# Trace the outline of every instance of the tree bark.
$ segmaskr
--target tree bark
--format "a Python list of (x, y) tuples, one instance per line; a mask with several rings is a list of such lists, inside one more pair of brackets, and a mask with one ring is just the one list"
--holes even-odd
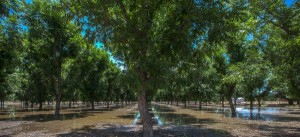
[[(61, 88), (61, 71), (62, 67), (61, 66), (61, 62), (60, 62), (56, 60), (55, 62), (57, 70), (57, 72), (56, 76), (54, 80), (56, 93), (56, 99), (55, 114), (55, 118), (59, 118), (60, 116), (60, 105), (62, 93)], [(54, 53), (56, 54), (56, 49), (53, 51), (55, 51)]]
[(227, 100), (229, 103), (231, 109), (232, 117), (236, 117), (236, 111), (234, 105), (230, 96), (229, 97), (228, 95)]
[(106, 103), (107, 106), (106, 106), (108, 110), (110, 107), (108, 99)]
[(43, 102), (41, 100), (39, 103), (39, 110), (42, 110), (43, 104)]
[(253, 100), (251, 98), (250, 103), (250, 110), (253, 110)]
[(234, 97), (234, 105), (236, 108), (237, 102), (237, 97)]
[(143, 136), (146, 137), (151, 137), (153, 136), (153, 132), (152, 121), (150, 114), (148, 110), (148, 105), (146, 99), (146, 90), (145, 92), (144, 87), (141, 87), (141, 89), (138, 94), (138, 104), (139, 112), (140, 112), (143, 125)]
[(91, 101), (91, 108), (92, 106), (91, 110), (94, 110), (94, 101)]
[(202, 110), (202, 102), (203, 101), (199, 100), (199, 110)]
[(258, 107), (261, 107), (261, 99), (257, 99), (258, 103)]
[(222, 107), (224, 107), (224, 95), (222, 95), (221, 99), (222, 103)]
[(69, 108), (71, 108), (72, 101), (70, 99), (69, 101), (69, 106), (68, 104)]

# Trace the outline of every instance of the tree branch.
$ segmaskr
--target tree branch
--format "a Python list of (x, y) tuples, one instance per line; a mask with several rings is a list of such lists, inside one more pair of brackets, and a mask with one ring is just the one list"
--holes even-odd
[(130, 20), (130, 19), (126, 11), (126, 9), (124, 3), (123, 4), (122, 0), (117, 0), (117, 2), (120, 7), (122, 11), (122, 15), (124, 16), (126, 22), (128, 23)]

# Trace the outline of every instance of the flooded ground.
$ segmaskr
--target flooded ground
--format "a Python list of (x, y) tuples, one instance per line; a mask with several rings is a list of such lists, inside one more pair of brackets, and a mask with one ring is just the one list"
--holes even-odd
[[(192, 136), (300, 136), (300, 107), (268, 107), (256, 108), (250, 112), (249, 107), (241, 106), (237, 106), (237, 118), (231, 118), (230, 111), (228, 107), (223, 108), (219, 106), (204, 106), (202, 111), (198, 110), (197, 105), (189, 105), (186, 109), (182, 106), (178, 106), (155, 103), (153, 102), (149, 109), (153, 118), (154, 129), (157, 136), (170, 136), (168, 135), (179, 136), (189, 134)], [(105, 106), (98, 106), (92, 111), (86, 108), (82, 108), (62, 109), (61, 114), (61, 119), (57, 120), (53, 119), (54, 110), (50, 109), (39, 111), (32, 109), (23, 110), (14, 106), (7, 107), (7, 109), (0, 111), (0, 136), (97, 136), (100, 134), (104, 136), (128, 136), (140, 136), (142, 127), (136, 103), (119, 108), (113, 105), (111, 109), (106, 109)]]

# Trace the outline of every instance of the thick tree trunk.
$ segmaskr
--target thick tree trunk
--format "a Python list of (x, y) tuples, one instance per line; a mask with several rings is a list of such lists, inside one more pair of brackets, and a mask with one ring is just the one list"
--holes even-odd
[(252, 112), (253, 108), (253, 100), (250, 100), (250, 109)]
[(141, 89), (138, 94), (138, 104), (139, 112), (140, 112), (143, 125), (143, 136), (146, 137), (151, 137), (153, 136), (153, 132), (152, 121), (150, 114), (148, 110), (148, 105), (146, 99), (146, 90), (145, 92), (144, 87), (141, 87)]
[(229, 96), (228, 95), (227, 100), (229, 103), (231, 109), (232, 117), (236, 117), (236, 111), (234, 105), (232, 101), (231, 96)]
[(39, 110), (42, 110), (43, 104), (43, 102), (41, 100), (39, 103)]
[(184, 108), (188, 107), (187, 106), (187, 102), (185, 100), (184, 102)]
[(176, 106), (178, 106), (178, 99), (176, 102)]
[(300, 101), (297, 101), (298, 106), (300, 103)]
[(61, 94), (57, 94), (56, 97), (55, 111), (55, 118), (59, 118), (60, 116), (60, 104), (61, 98)]

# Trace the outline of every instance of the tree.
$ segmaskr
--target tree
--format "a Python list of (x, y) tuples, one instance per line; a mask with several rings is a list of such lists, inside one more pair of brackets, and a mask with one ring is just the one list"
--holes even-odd
[(103, 78), (104, 80), (104, 73), (107, 69), (109, 65), (109, 62), (108, 55), (105, 51), (98, 49), (94, 47), (89, 47), (89, 48), (85, 50), (79, 60), (75, 66), (79, 66), (80, 67), (79, 71), (79, 75), (81, 80), (79, 80), (81, 83), (81, 95), (83, 95), (85, 99), (91, 103), (92, 110), (94, 110), (94, 102), (98, 100), (102, 93), (103, 94), (105, 93), (100, 91), (104, 91), (105, 85)]
[(105, 99), (107, 107), (108, 109), (109, 107), (109, 102), (112, 101), (113, 94), (116, 89), (118, 83), (117, 82), (119, 81), (117, 81), (120, 74), (120, 71), (118, 67), (117, 69), (117, 66), (111, 62), (110, 63), (109, 65), (108, 63), (108, 68), (105, 72), (104, 74), (105, 78), (106, 92), (104, 93), (105, 95)]
[(19, 14), (18, 15), (19, 7), (18, 2), (17, 2), (13, 0), (9, 0), (5, 1), (1, 1), (0, 4), (1, 11), (0, 14), (0, 63), (1, 61), (0, 70), (0, 108), (4, 107), (4, 101), (8, 95), (12, 92), (10, 86), (11, 83), (7, 82), (11, 74), (14, 73), (16, 67), (18, 63), (19, 59), (17, 55), (21, 45), (22, 45), (22, 35), (18, 32), (20, 32), (20, 28), (18, 24), (19, 22), (18, 18)]
[(62, 83), (62, 66), (66, 59), (74, 57), (77, 54), (81, 38), (81, 33), (80, 35), (79, 30), (69, 17), (63, 6), (57, 2), (49, 2), (33, 1), (33, 4), (27, 4), (24, 19), (26, 20), (26, 24), (28, 28), (29, 38), (29, 44), (33, 46), (34, 45), (39, 45), (37, 54), (36, 58), (41, 58), (41, 60), (45, 61), (43, 66), (47, 66), (44, 70), (51, 80), (51, 85), (55, 92), (56, 99), (55, 116), (59, 118), (60, 112), (60, 104), (63, 90), (61, 85)]
[(266, 58), (271, 62), (272, 68), (272, 78), (270, 83), (275, 92), (284, 92), (284, 97), (288, 99), (290, 104), (292, 104), (294, 100), (300, 100), (299, 87), (298, 85), (300, 84), (299, 77), (298, 69), (300, 66), (300, 57), (298, 53), (300, 50), (300, 45), (299, 41), (300, 37), (300, 26), (298, 22), (300, 21), (299, 10), (300, 4), (299, 0), (294, 1), (291, 6), (287, 6), (284, 2), (285, 1), (278, 0), (274, 1), (251, 1), (251, 12), (255, 14), (259, 19), (259, 23), (261, 27), (261, 31), (264, 31), (264, 33), (267, 38), (265, 43), (266, 47)]
[[(238, 13), (241, 5), (236, 6), (231, 5), (234, 10), (226, 9), (226, 2), (212, 1), (159, 1), (155, 1), (79, 1), (73, 2), (70, 8), (71, 11), (79, 10), (75, 16), (79, 19), (77, 21), (85, 24), (91, 28), (87, 30), (87, 38), (96, 38), (102, 42), (112, 53), (116, 57), (124, 61), (130, 71), (133, 72), (139, 83), (136, 88), (138, 93), (138, 101), (139, 109), (143, 123), (144, 136), (153, 136), (153, 131), (151, 119), (148, 109), (146, 97), (149, 91), (155, 91), (156, 84), (161, 83), (156, 81), (163, 80), (163, 74), (168, 71), (170, 67), (177, 63), (177, 60), (181, 59), (185, 56), (190, 54), (190, 52), (193, 48), (193, 42), (202, 36), (207, 36), (209, 41), (213, 42), (225, 38), (227, 30), (231, 30), (234, 26), (225, 21), (224, 18), (229, 20), (234, 18), (236, 13)], [(150, 90), (151, 88), (155, 90)]]
[(262, 53), (258, 53), (260, 52), (256, 49), (254, 48), (251, 49), (251, 48), (247, 51), (246, 55), (247, 54), (246, 60), (241, 66), (242, 71), (243, 69), (243, 76), (244, 94), (245, 98), (249, 100), (250, 102), (250, 108), (252, 111), (253, 107), (253, 101), (254, 101), (256, 96), (260, 91), (259, 89), (263, 87), (265, 82), (264, 82), (267, 78), (268, 73), (269, 73), (268, 69), (268, 65), (266, 65), (262, 57)]

